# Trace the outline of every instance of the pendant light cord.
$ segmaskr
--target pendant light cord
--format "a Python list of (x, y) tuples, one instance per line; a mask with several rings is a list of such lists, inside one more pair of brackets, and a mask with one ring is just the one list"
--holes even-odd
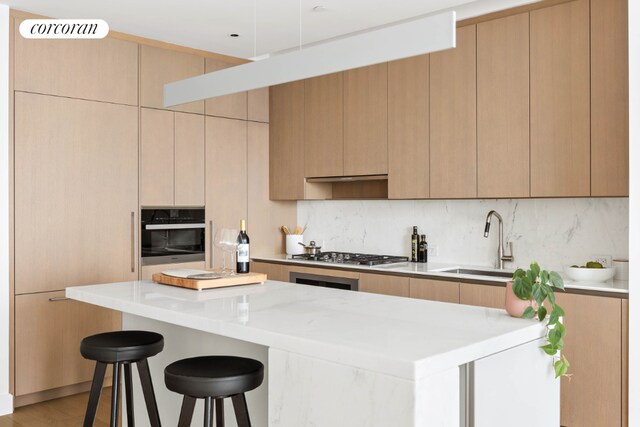
[(302, 48), (302, 0), (299, 0), (299, 50), (303, 49)]
[(254, 55), (254, 59), (257, 55), (257, 0), (254, 0)]

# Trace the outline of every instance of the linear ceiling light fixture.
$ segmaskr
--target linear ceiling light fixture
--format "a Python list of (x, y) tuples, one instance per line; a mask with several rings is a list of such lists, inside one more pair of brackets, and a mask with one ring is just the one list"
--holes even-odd
[(181, 104), (250, 90), (342, 71), (452, 48), (456, 45), (455, 31), (456, 27), (456, 16), (454, 11), (432, 15), (316, 44), (297, 50), (271, 56), (265, 59), (166, 84), (164, 88), (164, 106), (169, 107)]

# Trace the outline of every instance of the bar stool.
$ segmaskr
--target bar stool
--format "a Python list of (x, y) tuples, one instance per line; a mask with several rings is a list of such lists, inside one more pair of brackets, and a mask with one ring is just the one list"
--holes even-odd
[(205, 398), (204, 427), (213, 427), (213, 401), (215, 401), (216, 427), (224, 427), (224, 398), (231, 397), (238, 427), (251, 427), (246, 401), (245, 393), (260, 386), (264, 377), (264, 367), (262, 363), (254, 359), (230, 356), (204, 356), (179, 360), (165, 367), (165, 383), (168, 389), (184, 396), (179, 419), (178, 427), (186, 427), (190, 426), (197, 398)]
[(93, 425), (107, 365), (112, 363), (113, 367), (110, 426), (114, 427), (118, 426), (118, 420), (120, 389), (120, 371), (124, 368), (127, 413), (128, 426), (134, 426), (133, 396), (131, 369), (131, 364), (136, 362), (149, 418), (153, 427), (160, 427), (160, 420), (147, 359), (162, 351), (164, 344), (164, 337), (156, 332), (140, 331), (115, 331), (90, 336), (83, 339), (80, 346), (81, 353), (84, 358), (96, 361), (96, 365), (83, 426), (89, 427)]

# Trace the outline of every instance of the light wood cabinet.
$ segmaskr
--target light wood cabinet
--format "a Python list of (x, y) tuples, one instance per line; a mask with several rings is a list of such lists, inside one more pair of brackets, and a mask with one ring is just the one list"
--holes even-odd
[(289, 282), (289, 267), (285, 265), (272, 263), (258, 262), (252, 261), (250, 265), (251, 271), (254, 272), (266, 274), (268, 280), (272, 280), (285, 282)]
[(567, 331), (563, 353), (571, 364), (570, 368), (571, 378), (561, 378), (561, 424), (567, 427), (575, 427), (620, 426), (622, 421), (622, 303), (620, 299), (595, 296), (556, 293), (556, 300), (566, 313), (564, 321)]
[(204, 117), (199, 115), (152, 109), (141, 108), (141, 124), (140, 201), (141, 206), (204, 206), (204, 171), (205, 167), (204, 144)]
[(373, 293), (396, 296), (409, 297), (409, 278), (407, 277), (388, 275), (362, 273), (359, 275), (358, 288), (359, 291)]
[(493, 308), (504, 308), (505, 304), (505, 286), (482, 285), (473, 283), (460, 283), (460, 304), (479, 306)]
[(460, 303), (460, 287), (457, 282), (429, 279), (422, 279), (410, 278), (409, 285), (409, 296), (413, 298), (452, 303)]
[(256, 89), (248, 92), (248, 120), (269, 123), (269, 87), (264, 88)]
[(529, 13), (524, 13), (477, 24), (477, 91), (478, 197), (483, 198), (529, 197)]
[(269, 188), (271, 200), (301, 200), (305, 198), (304, 147), (304, 81), (297, 81), (271, 87), (269, 99), (270, 105), (270, 139), (269, 162)]
[(388, 168), (387, 119), (387, 63), (345, 71), (344, 74), (344, 175), (350, 176), (357, 175), (364, 175), (387, 174)]
[(477, 196), (476, 167), (477, 154), (476, 133), (476, 25), (457, 28), (457, 48), (430, 54), (430, 194), (432, 198), (473, 198)]
[(219, 248), (215, 249), (213, 258), (211, 254), (211, 236), (223, 228), (239, 229), (241, 219), (247, 219), (247, 122), (239, 120), (213, 117), (206, 117), (206, 201), (205, 205), (206, 209), (207, 232), (206, 259), (209, 263), (209, 267), (216, 267), (221, 266), (223, 253)]
[(153, 274), (159, 273), (166, 270), (171, 269), (191, 269), (204, 270), (206, 267), (204, 261), (198, 261), (194, 262), (180, 263), (172, 264), (150, 265), (141, 267), (141, 271), (140, 280), (152, 280)]
[[(247, 92), (241, 92), (208, 99), (205, 100), (205, 115), (242, 119), (247, 119)], [(209, 73), (213, 72), (236, 65), (237, 64), (229, 64), (222, 61), (210, 58), (206, 58), (205, 63), (205, 73)]]
[(251, 241), (251, 253), (263, 255), (270, 254), (280, 254), (285, 252), (285, 245), (284, 236), (279, 228), (283, 224), (295, 224), (297, 220), (296, 202), (290, 201), (269, 201), (269, 163), (267, 159), (269, 155), (269, 124), (265, 123), (249, 122), (247, 131), (248, 145), (248, 156), (247, 160), (248, 168), (248, 190), (247, 199), (248, 231)]
[[(203, 74), (205, 67), (205, 59), (200, 56), (183, 52), (144, 45), (140, 45), (140, 106), (164, 109), (164, 84)], [(204, 101), (197, 101), (168, 108), (172, 110), (204, 114)]]
[(589, 0), (577, 0), (530, 12), (531, 85), (530, 90), (531, 104), (531, 197), (590, 196), (590, 142), (589, 49)]
[(591, 196), (628, 196), (629, 166), (629, 123), (628, 102), (629, 98), (628, 75), (628, 0), (591, 0), (590, 24), (591, 88)]
[(64, 299), (64, 292), (45, 292), (27, 295), (18, 295), (15, 299), (15, 395), (21, 396), (31, 393), (84, 382), (91, 381), (95, 362), (84, 359), (79, 352), (80, 342), (84, 337), (102, 332), (121, 329), (121, 314), (117, 312), (81, 302)]
[(305, 177), (329, 177), (342, 176), (344, 172), (344, 159), (343, 152), (344, 148), (343, 131), (343, 73), (336, 73), (304, 80), (304, 139)]
[(429, 140), (429, 55), (418, 56), (388, 63), (388, 199), (418, 199), (429, 198), (430, 147)]
[(138, 191), (138, 115), (136, 107), (58, 97), (21, 93), (15, 93), (15, 293), (19, 294), (63, 289), (68, 286), (133, 280), (137, 279)]
[(15, 43), (14, 56), (14, 90), (133, 105), (138, 105), (138, 44), (131, 42), (107, 37), (103, 39), (94, 40), (26, 39), (19, 34), (21, 19), (16, 19), (13, 39)]

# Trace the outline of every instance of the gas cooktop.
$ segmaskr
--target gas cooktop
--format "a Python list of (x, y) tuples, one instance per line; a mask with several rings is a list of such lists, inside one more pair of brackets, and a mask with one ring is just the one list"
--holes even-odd
[(408, 257), (399, 256), (368, 254), (337, 252), (321, 252), (315, 255), (306, 254), (292, 255), (292, 259), (333, 263), (357, 265), (366, 265), (371, 266), (383, 264), (399, 263), (408, 261)]

